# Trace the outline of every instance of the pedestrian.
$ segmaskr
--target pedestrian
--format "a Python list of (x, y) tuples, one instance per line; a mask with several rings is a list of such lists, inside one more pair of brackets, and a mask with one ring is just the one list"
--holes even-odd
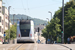
[(70, 43), (70, 38), (68, 36), (67, 41), (69, 45)]

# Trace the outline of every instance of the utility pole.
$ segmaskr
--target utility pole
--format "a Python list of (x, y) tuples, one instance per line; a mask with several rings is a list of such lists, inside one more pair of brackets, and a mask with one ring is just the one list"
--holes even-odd
[(15, 14), (13, 14), (13, 26), (14, 24), (14, 18)]
[[(51, 13), (51, 20), (52, 18), (52, 12), (50, 11), (47, 12), (50, 13)], [(51, 44), (52, 42), (52, 34), (51, 36)]]
[(39, 37), (40, 33), (39, 34), (40, 28), (38, 26), (38, 40), (39, 42), (38, 43), (38, 45), (40, 41), (39, 41)]
[(64, 0), (62, 0), (62, 38), (61, 36), (62, 40), (62, 44), (64, 44)]
[(9, 33), (9, 37), (8, 41), (10, 44), (10, 7), (12, 6), (9, 6), (8, 9), (8, 25)]

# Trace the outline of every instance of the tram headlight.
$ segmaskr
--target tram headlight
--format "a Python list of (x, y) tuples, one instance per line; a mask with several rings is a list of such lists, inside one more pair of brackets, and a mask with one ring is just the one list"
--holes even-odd
[(19, 36), (20, 38), (20, 33)]

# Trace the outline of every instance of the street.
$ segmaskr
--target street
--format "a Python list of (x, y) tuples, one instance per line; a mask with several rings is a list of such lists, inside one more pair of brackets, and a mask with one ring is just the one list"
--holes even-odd
[(0, 46), (0, 50), (71, 50), (69, 49), (75, 50), (75, 44), (43, 44), (31, 43), (23, 43), (19, 44), (1, 44)]
[[(39, 44), (38, 46), (38, 50), (71, 50), (67, 48), (63, 46), (62, 46), (59, 44)], [(75, 50), (74, 47), (73, 50)], [(64, 45), (65, 45), (65, 44), (64, 43)], [(74, 46), (75, 46), (75, 45), (74, 44)]]
[(0, 45), (0, 50), (36, 50), (37, 49), (37, 45), (34, 43), (24, 43), (20, 44), (4, 44)]

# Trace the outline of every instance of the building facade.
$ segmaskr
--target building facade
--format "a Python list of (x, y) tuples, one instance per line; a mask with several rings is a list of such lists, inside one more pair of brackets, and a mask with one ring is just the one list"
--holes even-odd
[(0, 44), (2, 44), (3, 39), (2, 41), (3, 37), (3, 24), (2, 19), (3, 21), (4, 17), (2, 13), (2, 0), (0, 0)]
[(2, 0), (0, 0), (0, 43), (1, 45), (4, 41), (4, 31), (7, 30), (8, 30), (8, 22), (9, 24), (8, 17), (8, 11), (6, 7), (4, 6), (2, 6)]

